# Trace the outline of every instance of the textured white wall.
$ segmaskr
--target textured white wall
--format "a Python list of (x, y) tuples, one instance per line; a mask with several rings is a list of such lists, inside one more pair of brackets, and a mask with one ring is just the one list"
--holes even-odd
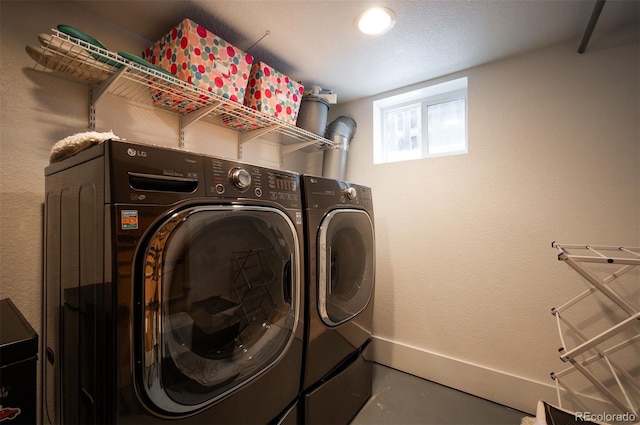
[[(349, 154), (348, 179), (372, 186), (376, 218), (377, 264), (374, 335), (381, 341), (378, 359), (394, 366), (531, 412), (536, 401), (542, 394), (517, 383), (497, 395), (482, 375), (469, 379), (469, 370), (455, 371), (456, 365), (469, 364), (502, 374), (551, 385), (548, 373), (564, 369), (556, 350), (560, 345), (551, 311), (586, 288), (581, 278), (565, 264), (557, 261), (551, 242), (604, 244), (636, 246), (640, 243), (639, 57), (638, 28), (628, 28), (592, 43), (585, 55), (577, 55), (575, 43), (564, 44), (468, 70), (450, 77), (469, 76), (468, 99), (469, 154), (373, 166), (372, 157), (372, 101), (395, 92), (343, 105), (338, 112), (354, 117), (359, 126)], [(628, 276), (636, 289), (640, 276)], [(451, 369), (438, 370), (446, 358)], [(519, 401), (510, 400), (512, 393), (519, 394)], [(640, 302), (638, 289), (631, 297)], [(435, 358), (433, 367), (424, 365)], [(405, 349), (415, 354), (403, 356)]]

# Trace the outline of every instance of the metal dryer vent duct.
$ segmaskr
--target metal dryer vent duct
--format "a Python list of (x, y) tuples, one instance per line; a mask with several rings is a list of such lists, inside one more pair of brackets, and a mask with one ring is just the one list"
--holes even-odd
[(346, 180), (346, 173), (349, 144), (355, 134), (357, 126), (355, 121), (351, 118), (346, 116), (340, 116), (328, 125), (325, 133), (325, 137), (333, 142), (333, 146), (325, 150), (323, 156), (323, 163), (322, 176), (335, 179), (342, 180)]

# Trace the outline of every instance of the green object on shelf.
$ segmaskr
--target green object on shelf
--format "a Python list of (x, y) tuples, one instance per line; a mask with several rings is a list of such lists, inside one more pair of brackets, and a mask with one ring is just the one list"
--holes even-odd
[[(108, 50), (102, 43), (93, 37), (74, 27), (67, 25), (61, 24), (56, 27), (59, 31), (72, 37), (104, 50)], [(90, 51), (91, 56), (95, 59), (108, 65), (119, 68), (123, 65), (99, 54), (92, 51)]]

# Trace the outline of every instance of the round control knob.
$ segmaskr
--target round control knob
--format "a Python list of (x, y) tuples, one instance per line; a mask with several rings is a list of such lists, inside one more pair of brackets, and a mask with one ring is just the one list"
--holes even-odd
[(357, 192), (355, 188), (354, 187), (350, 187), (346, 189), (345, 189), (344, 193), (349, 200), (352, 200), (356, 198), (357, 196)]
[(251, 183), (251, 176), (249, 172), (242, 168), (237, 167), (230, 170), (229, 175), (229, 179), (232, 184), (240, 191), (244, 191), (248, 189)]

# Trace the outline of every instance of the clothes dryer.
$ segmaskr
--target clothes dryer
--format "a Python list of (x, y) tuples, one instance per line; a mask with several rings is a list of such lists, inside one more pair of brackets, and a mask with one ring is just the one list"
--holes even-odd
[(303, 353), (303, 236), (300, 175), (182, 151), (122, 141), (110, 140), (46, 168), (45, 271), (43, 325), (43, 423), (208, 423), (212, 424), (297, 422), (297, 405)]
[(369, 354), (369, 346), (372, 324), (375, 260), (374, 220), (371, 188), (343, 181), (313, 176), (303, 175), (303, 191), (306, 247), (305, 256), (307, 275), (305, 338), (305, 355), (301, 404), (305, 424), (346, 424), (351, 420), (369, 398), (372, 390), (372, 366)]

